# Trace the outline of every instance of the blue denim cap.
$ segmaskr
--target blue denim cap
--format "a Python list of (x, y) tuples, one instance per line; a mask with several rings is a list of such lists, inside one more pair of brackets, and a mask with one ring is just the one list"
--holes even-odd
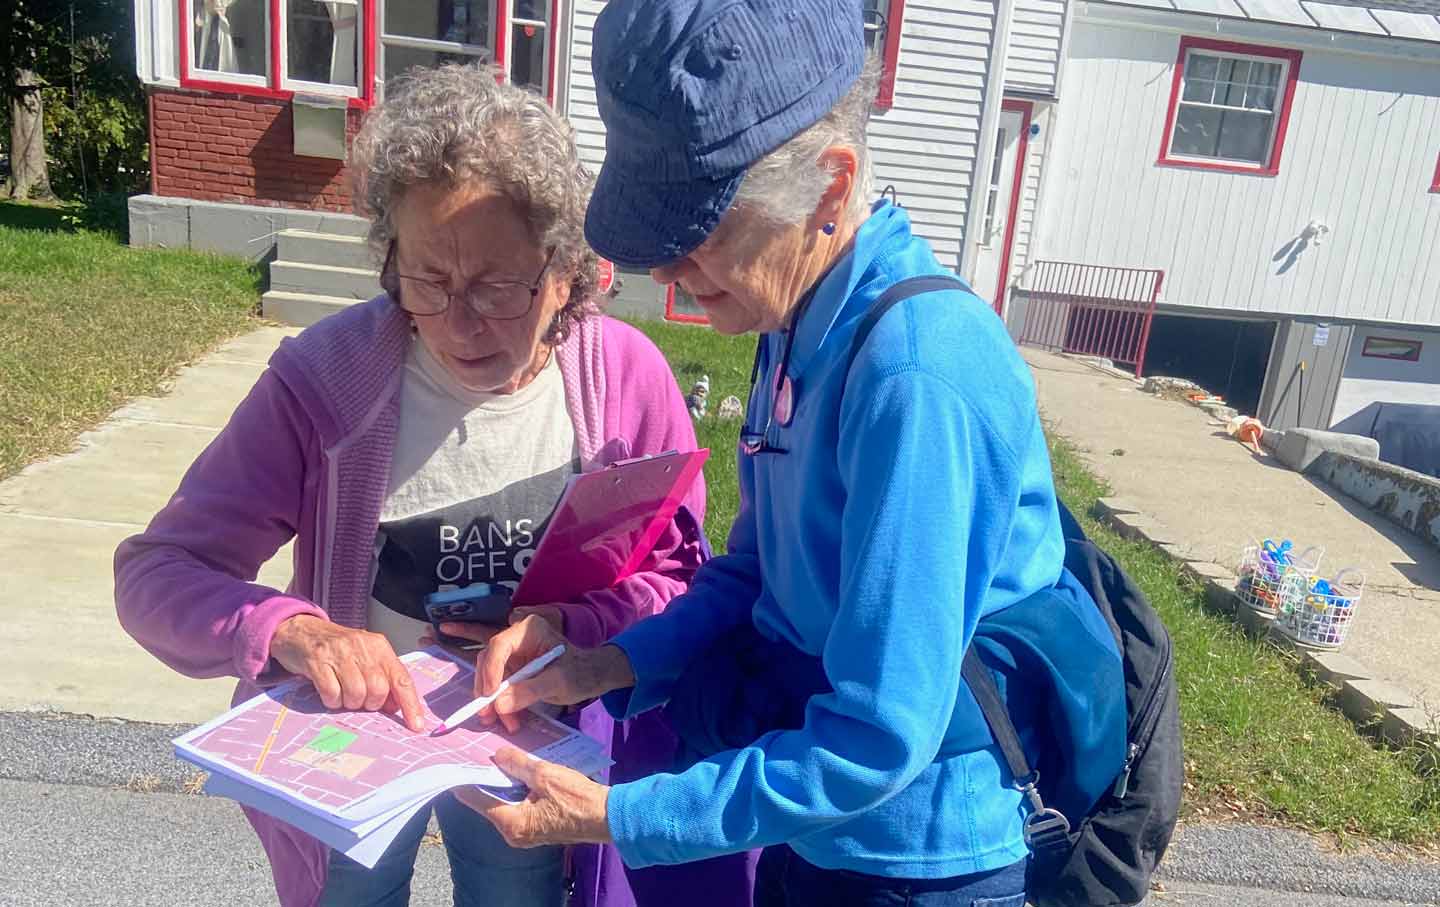
[(586, 239), (599, 254), (626, 268), (652, 268), (686, 256), (705, 240), (732, 204), (747, 167), (822, 118), (857, 80), (866, 56), (860, 0), (611, 0), (597, 18), (593, 34), (592, 66), (600, 115), (606, 127), (606, 156), (586, 215)]

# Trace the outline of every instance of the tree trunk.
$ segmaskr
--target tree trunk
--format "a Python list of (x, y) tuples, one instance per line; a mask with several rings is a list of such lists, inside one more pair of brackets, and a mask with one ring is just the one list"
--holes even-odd
[(34, 70), (18, 69), (14, 74), (15, 91), (11, 104), (10, 182), (8, 187), (10, 198), (24, 199), (36, 196), (51, 198), (44, 138), (42, 99), (39, 81)]

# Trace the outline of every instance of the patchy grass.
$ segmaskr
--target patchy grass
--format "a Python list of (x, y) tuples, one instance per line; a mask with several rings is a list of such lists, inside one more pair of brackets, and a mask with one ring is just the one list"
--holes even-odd
[(128, 398), (155, 392), (178, 367), (254, 324), (262, 276), (257, 268), (243, 261), (182, 251), (135, 250), (123, 245), (113, 233), (73, 229), (74, 215), (67, 209), (8, 203), (0, 204), (0, 480), (36, 459), (66, 450), (80, 432), (92, 427)]
[(736, 455), (741, 421), (733, 419), (723, 420), (716, 416), (722, 400), (731, 394), (746, 401), (756, 341), (755, 336), (725, 337), (706, 327), (653, 320), (639, 320), (631, 322), (650, 337), (665, 354), (683, 390), (687, 392), (702, 375), (708, 374), (710, 379), (707, 415), (696, 427), (698, 443), (712, 451), (704, 473), (707, 485), (706, 532), (717, 551), (722, 550), (737, 512), (739, 500)]
[(1330, 691), (1301, 677), (1294, 659), (1274, 646), (1245, 636), (1232, 622), (1207, 610), (1202, 589), (1179, 571), (1179, 565), (1148, 544), (1126, 540), (1090, 516), (1094, 503), (1109, 490), (1087, 471), (1072, 446), (1052, 434), (1051, 451), (1058, 492), (1094, 541), (1117, 558), (1148, 596), (1170, 628), (1175, 644), (1186, 752), (1188, 814), (1203, 817), (1273, 819), (1315, 831), (1432, 847), (1440, 844), (1440, 776), (1420, 772), (1415, 753), (1384, 749), (1360, 735), (1346, 718), (1327, 704)]
[[(1174, 636), (1187, 750), (1186, 813), (1191, 818), (1272, 821), (1351, 839), (1365, 838), (1429, 847), (1440, 845), (1440, 777), (1421, 775), (1411, 754), (1376, 747), (1326, 703), (1327, 691), (1302, 679), (1293, 660), (1274, 647), (1249, 639), (1232, 624), (1206, 610), (1202, 589), (1179, 573), (1178, 565), (1148, 545), (1127, 541), (1089, 516), (1095, 501), (1108, 492), (1085, 468), (1069, 444), (1053, 436), (1051, 449), (1058, 491), (1098, 544), (1114, 555), (1143, 588), (1166, 621)], [(710, 495), (706, 529), (714, 543), (722, 545), (738, 505), (734, 452), (740, 425), (715, 418), (720, 399), (730, 394), (745, 398), (755, 338), (726, 338), (700, 327), (646, 321), (636, 323), (665, 353), (685, 390), (704, 372), (711, 377), (710, 415), (697, 426), (700, 442), (714, 451), (705, 471)]]

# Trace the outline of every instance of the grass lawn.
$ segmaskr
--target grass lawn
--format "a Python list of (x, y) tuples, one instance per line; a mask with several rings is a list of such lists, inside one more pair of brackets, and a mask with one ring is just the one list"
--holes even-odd
[(36, 459), (64, 451), (79, 434), (131, 397), (155, 392), (176, 368), (254, 323), (261, 276), (258, 269), (242, 261), (181, 251), (134, 250), (107, 233), (71, 230), (64, 224), (65, 209), (6, 203), (0, 204), (0, 480)]
[[(1301, 678), (1292, 659), (1270, 646), (1246, 638), (1233, 624), (1206, 611), (1202, 590), (1181, 575), (1176, 564), (1147, 545), (1126, 541), (1088, 516), (1096, 500), (1107, 492), (1064, 441), (1053, 437), (1051, 450), (1059, 493), (1097, 543), (1117, 557), (1163, 615), (1175, 639), (1187, 758), (1187, 814), (1192, 818), (1271, 821), (1351, 838), (1369, 838), (1430, 847), (1440, 845), (1440, 776), (1419, 774), (1412, 755), (1381, 749), (1358, 733), (1342, 715), (1325, 705), (1326, 692)], [(734, 457), (739, 425), (713, 417), (720, 400), (729, 393), (745, 398), (754, 343), (752, 337), (726, 338), (702, 328), (646, 321), (638, 324), (666, 353), (684, 389), (703, 373), (711, 375), (710, 416), (699, 427), (700, 442), (714, 451), (705, 472), (709, 486), (708, 534), (721, 548), (738, 503)]]

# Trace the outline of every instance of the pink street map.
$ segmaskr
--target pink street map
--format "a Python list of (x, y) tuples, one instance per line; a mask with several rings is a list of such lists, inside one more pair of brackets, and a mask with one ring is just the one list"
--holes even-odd
[(427, 653), (417, 653), (404, 659), (427, 710), (425, 732), (411, 733), (397, 717), (377, 712), (328, 711), (311, 685), (301, 682), (277, 699), (263, 698), (251, 707), (241, 706), (229, 719), (187, 742), (213, 759), (261, 777), (318, 805), (339, 811), (404, 775), (432, 766), (466, 764), (489, 766), (496, 751), (510, 744), (533, 753), (570, 735), (569, 729), (529, 712), (516, 734), (482, 728), (475, 718), (437, 738), (428, 735), (441, 721), (472, 698), (473, 673), (450, 660)]

